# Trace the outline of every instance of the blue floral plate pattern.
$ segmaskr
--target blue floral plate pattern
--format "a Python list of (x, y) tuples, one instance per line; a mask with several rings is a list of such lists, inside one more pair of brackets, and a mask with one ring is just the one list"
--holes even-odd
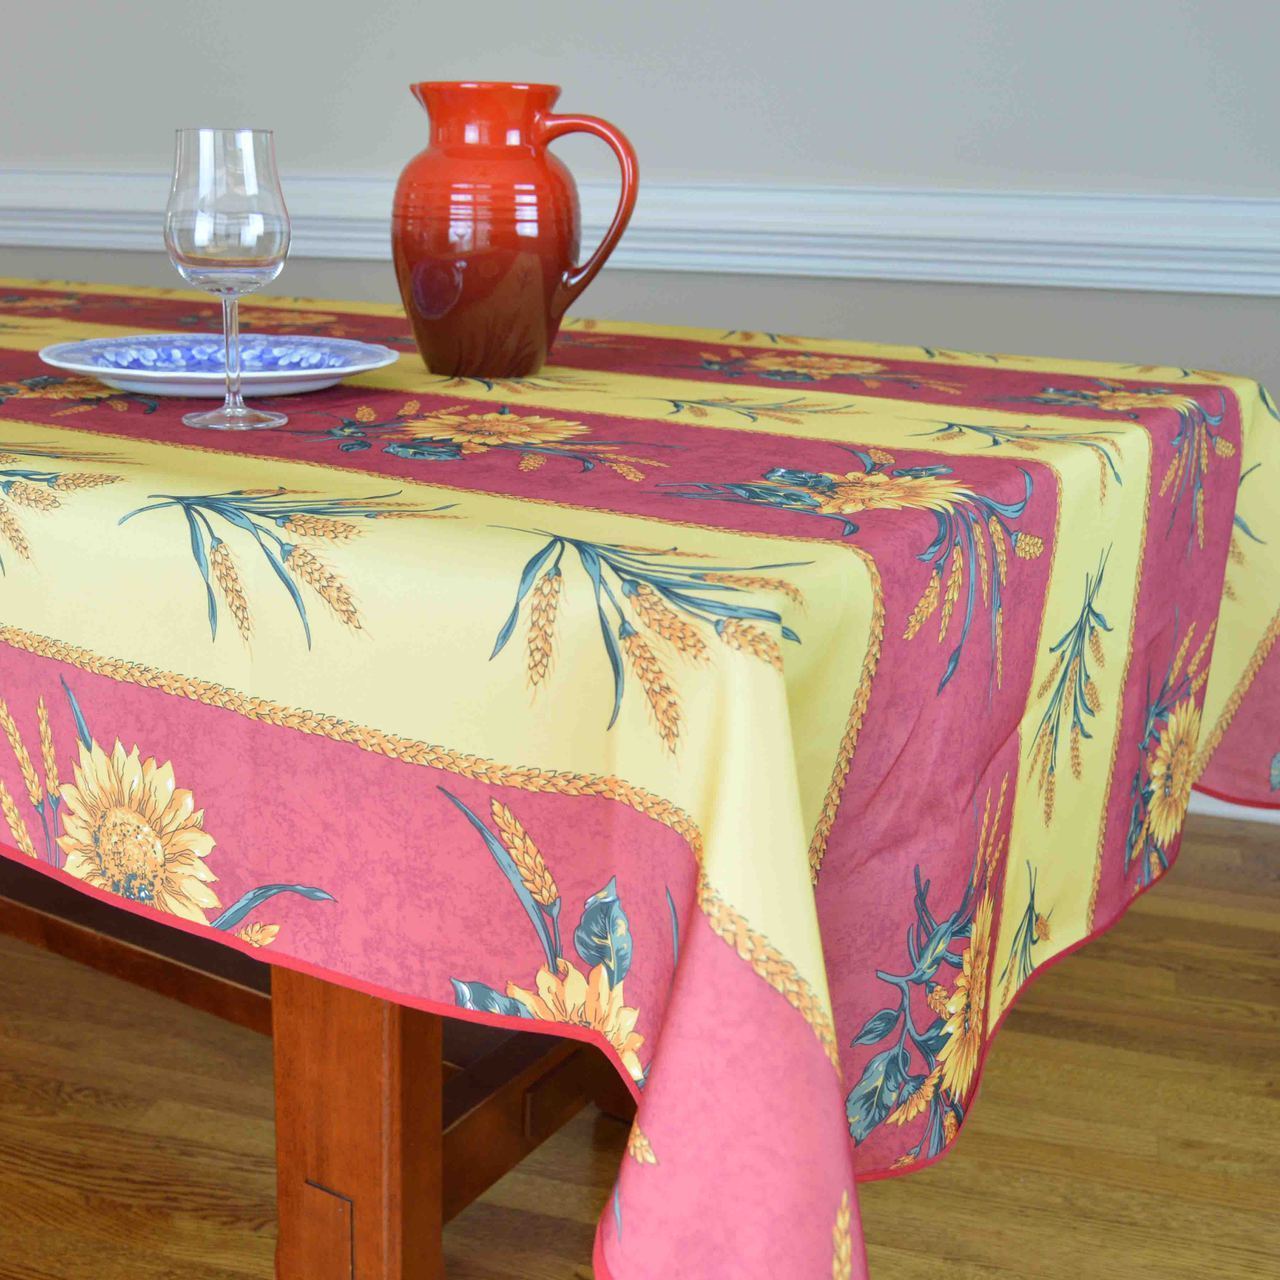
[[(96, 378), (112, 388), (154, 395), (221, 397), (225, 378), (224, 342), (221, 334), (186, 333), (102, 338), (55, 344), (38, 352), (44, 362), (59, 369)], [(354, 375), (383, 367), (398, 359), (398, 353), (386, 347), (347, 339), (293, 335), (254, 334), (241, 334), (242, 383), (245, 395), (274, 396), (321, 390)]]

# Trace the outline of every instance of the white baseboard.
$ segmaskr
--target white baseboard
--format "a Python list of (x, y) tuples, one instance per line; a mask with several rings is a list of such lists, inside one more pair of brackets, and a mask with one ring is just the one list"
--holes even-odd
[[(638, 211), (611, 263), (614, 267), (666, 271), (1002, 284), (1280, 296), (1280, 199), (1165, 195), (1075, 194), (999, 191), (909, 190), (642, 182)], [(149, 250), (157, 248), (168, 180), (165, 174), (48, 168), (0, 169), (0, 246)], [(335, 175), (287, 176), (286, 193), (295, 224), (294, 254), (317, 258), (386, 259), (393, 178)], [(583, 182), (584, 244), (595, 243), (612, 214), (615, 190), (610, 183)]]
[(1213, 797), (1193, 791), (1189, 809), (1190, 813), (1208, 816), (1221, 817), (1280, 826), (1280, 810), (1269, 810), (1231, 804)]

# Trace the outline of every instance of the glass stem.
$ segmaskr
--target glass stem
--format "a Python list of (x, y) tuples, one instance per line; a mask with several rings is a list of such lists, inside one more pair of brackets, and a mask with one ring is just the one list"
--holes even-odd
[(230, 412), (243, 411), (245, 407), (241, 393), (241, 371), (238, 312), (238, 295), (228, 294), (222, 298), (225, 348), (226, 382), (226, 398), (224, 408)]

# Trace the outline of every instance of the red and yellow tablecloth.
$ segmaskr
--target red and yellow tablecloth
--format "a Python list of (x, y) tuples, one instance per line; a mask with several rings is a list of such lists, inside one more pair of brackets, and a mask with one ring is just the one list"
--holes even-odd
[(1280, 796), (1280, 557), (1280, 411), (1254, 381), (1198, 370), (1099, 364), (571, 320), (542, 375), (511, 381), (428, 376), (394, 307), (265, 299), (244, 307), (245, 328), (372, 338), (406, 352), (395, 367), (287, 402), (288, 429), (222, 438), (183, 428), (184, 403), (124, 394), (43, 368), (36, 350), (73, 336), (217, 328), (213, 305), (187, 293), (0, 281), (0, 785), (9, 853), (89, 892), (350, 985), (457, 1016), (529, 1026), (603, 1044), (640, 1099), (639, 1119), (597, 1239), (597, 1272), (615, 1279), (863, 1276), (855, 1183), (924, 1164), (949, 1149), (966, 1119), (993, 1029), (1034, 972), (1114, 921), (1173, 862), (1192, 785), (1254, 804)]

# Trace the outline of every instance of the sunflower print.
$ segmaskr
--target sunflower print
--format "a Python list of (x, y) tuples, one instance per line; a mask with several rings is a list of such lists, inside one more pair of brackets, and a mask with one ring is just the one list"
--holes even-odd
[[(458, 1008), (588, 1030), (597, 1034), (612, 1050), (633, 1081), (643, 1086), (648, 1072), (639, 1055), (646, 1039), (636, 1031), (641, 1011), (625, 1002), (624, 983), (632, 964), (634, 947), (629, 920), (619, 899), (616, 878), (586, 900), (572, 939), (581, 964), (576, 964), (565, 956), (560, 923), (564, 900), (537, 841), (518, 816), (496, 796), (490, 798), (488, 821), (482, 818), (459, 797), (440, 789), (480, 838), (532, 923), (543, 959), (529, 987), (510, 980), (502, 991), (483, 982), (450, 979)], [(646, 1142), (642, 1150), (653, 1156)]]
[(7, 701), (0, 696), (0, 724), (22, 776), (27, 799), (43, 830), (43, 854), (37, 849), (28, 824), (10, 790), (0, 781), (0, 807), (17, 845), (29, 857), (43, 861), (90, 886), (150, 910), (229, 933), (255, 949), (271, 945), (281, 926), (247, 920), (256, 909), (281, 893), (291, 893), (315, 902), (333, 900), (325, 890), (301, 884), (270, 884), (250, 890), (225, 910), (213, 886), (218, 878), (207, 862), (216, 845), (191, 790), (178, 786), (173, 765), (144, 754), (137, 744), (127, 750), (118, 736), (109, 752), (93, 737), (78, 699), (64, 680), (62, 689), (78, 737), (77, 752), (68, 776), (60, 765), (48, 703), (43, 696), (37, 701), (38, 758), (29, 751), (16, 718)]
[[(645, 480), (647, 468), (664, 467), (666, 462), (648, 455), (656, 450), (678, 448), (674, 445), (652, 443), (637, 447), (625, 441), (593, 439), (591, 427), (579, 421), (517, 412), (505, 405), (494, 411), (466, 413), (451, 410), (423, 411), (419, 400), (408, 400), (393, 416), (381, 418), (369, 405), (357, 408), (352, 416), (341, 418), (337, 426), (321, 431), (297, 431), (293, 433), (313, 441), (336, 441), (341, 452), (370, 450), (377, 442), (388, 455), (423, 462), (452, 462), (495, 452), (518, 455), (520, 471), (536, 471), (550, 459), (560, 458), (576, 462), (584, 473), (602, 468), (629, 482)], [(643, 453), (632, 452), (632, 448), (643, 448)]]
[(645, 1073), (637, 1053), (645, 1039), (634, 1031), (640, 1011), (625, 1004), (621, 982), (613, 987), (605, 964), (597, 964), (585, 974), (570, 962), (561, 958), (554, 973), (544, 964), (537, 973), (533, 989), (526, 990), (513, 981), (507, 984), (506, 995), (526, 1007), (535, 1020), (585, 1028), (599, 1033), (613, 1048), (633, 1079), (642, 1080)]
[(125, 412), (133, 405), (141, 406), (143, 412), (149, 414), (155, 412), (159, 403), (155, 398), (135, 393), (114, 390), (91, 378), (79, 376), (40, 375), (6, 384), (0, 384), (0, 405), (12, 400), (70, 401), (67, 406), (54, 412), (56, 417), (82, 412), (95, 407), (108, 407), (118, 412)]
[(936, 475), (903, 473), (878, 468), (870, 470), (852, 470), (841, 476), (835, 476), (830, 487), (820, 495), (817, 508), (819, 515), (846, 516), (873, 510), (904, 510), (908, 509), (950, 512), (968, 496), (953, 483)]
[(1173, 845), (1181, 832), (1196, 775), (1195, 758), (1202, 730), (1201, 693), (1207, 680), (1215, 621), (1206, 629), (1195, 648), (1198, 624), (1192, 623), (1185, 633), (1157, 690), (1148, 697), (1141, 738), (1137, 748), (1139, 758), (1130, 787), (1131, 807), (1123, 868), (1126, 878), (1136, 868), (1135, 891), (1149, 885), (1168, 868)]
[(1151, 791), (1148, 815), (1148, 828), (1152, 840), (1166, 847), (1175, 839), (1180, 830), (1188, 808), (1194, 777), (1194, 762), (1201, 729), (1201, 710), (1187, 697), (1173, 708), (1149, 758), (1149, 780)]
[(404, 423), (391, 433), (392, 438), (416, 439), (427, 431), (431, 438), (457, 443), (462, 453), (481, 453), (500, 445), (539, 445), (558, 444), (586, 433), (589, 429), (582, 423), (539, 416), (497, 411), (477, 414), (458, 414), (442, 413)]
[(154, 757), (143, 760), (136, 745), (129, 753), (118, 740), (108, 756), (96, 743), (82, 749), (73, 769), (74, 781), (61, 788), (63, 834), (58, 840), (67, 873), (97, 888), (187, 920), (207, 924), (206, 912), (222, 905), (210, 884), (217, 879), (204, 861), (214, 848), (214, 839), (203, 828), (203, 811), (196, 809), (191, 791), (177, 788), (171, 764), (159, 765)]
[[(977, 1076), (988, 1028), (988, 991), (993, 942), (994, 884), (1005, 860), (1008, 837), (1005, 807), (1008, 783), (1006, 774), (996, 798), (987, 793), (971, 876), (954, 911), (939, 916), (928, 900), (930, 882), (916, 866), (914, 877), (914, 919), (908, 937), (908, 967), (903, 974), (878, 969), (875, 976), (893, 990), (895, 1000), (867, 1018), (853, 1046), (886, 1046), (871, 1055), (846, 1100), (847, 1120), (856, 1145), (885, 1123), (917, 1132), (917, 1140), (894, 1163), (898, 1168), (938, 1154), (958, 1134)], [(954, 985), (947, 986), (947, 972), (955, 972)]]
[(989, 887), (974, 913), (969, 947), (963, 953), (961, 973), (957, 976), (954, 989), (943, 1008), (947, 1018), (943, 1031), (946, 1038), (938, 1054), (941, 1073), (938, 1088), (949, 1090), (954, 1097), (967, 1096), (977, 1071), (986, 1032), (985, 1011), (990, 956), (993, 901)]
[(882, 362), (864, 358), (817, 352), (767, 350), (751, 352), (729, 347), (726, 353), (702, 352), (700, 368), (729, 378), (755, 375), (768, 380), (787, 383), (813, 383), (838, 378), (856, 381), (868, 390), (897, 386), (910, 390), (926, 390), (949, 395), (959, 394), (962, 389), (956, 382), (909, 373), (895, 372)]

